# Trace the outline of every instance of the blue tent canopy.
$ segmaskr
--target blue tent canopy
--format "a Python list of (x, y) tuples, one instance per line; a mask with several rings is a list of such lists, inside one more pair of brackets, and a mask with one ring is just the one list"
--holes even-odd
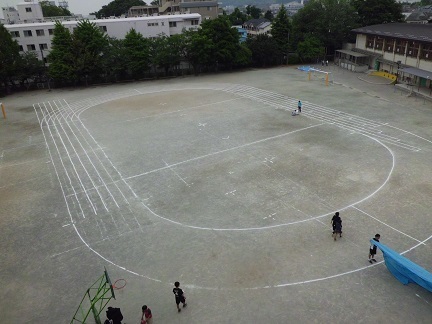
[(383, 252), (385, 263), (388, 269), (399, 281), (405, 285), (409, 283), (416, 283), (431, 292), (432, 292), (432, 274), (425, 269), (401, 255), (395, 251), (383, 244), (373, 240), (369, 240)]

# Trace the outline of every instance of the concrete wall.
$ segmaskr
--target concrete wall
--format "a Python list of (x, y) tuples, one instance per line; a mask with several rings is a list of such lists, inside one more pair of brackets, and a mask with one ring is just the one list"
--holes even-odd
[[(183, 28), (190, 29), (197, 29), (201, 23), (201, 16), (198, 14), (191, 14), (187, 15), (183, 14), (181, 15), (171, 15), (152, 17), (144, 17), (117, 19), (103, 19), (91, 21), (105, 30), (108, 36), (123, 39), (128, 32), (133, 28), (147, 38), (155, 37), (159, 37), (162, 33), (168, 36), (182, 33)], [(18, 31), (20, 36), (14, 38), (22, 48), (24, 52), (28, 51), (27, 45), (35, 45), (34, 51), (40, 59), (47, 56), (51, 47), (51, 42), (53, 35), (49, 35), (49, 30), (54, 28), (55, 22), (47, 22), (45, 23), (19, 24), (9, 25), (4, 26), (11, 32)], [(79, 21), (63, 21), (62, 24), (72, 32), (77, 25)], [(31, 31), (32, 36), (24, 37), (24, 31)], [(40, 51), (40, 45), (46, 44), (47, 49)], [(170, 27), (170, 22), (177, 26)], [(37, 33), (37, 30), (42, 30), (42, 32)]]

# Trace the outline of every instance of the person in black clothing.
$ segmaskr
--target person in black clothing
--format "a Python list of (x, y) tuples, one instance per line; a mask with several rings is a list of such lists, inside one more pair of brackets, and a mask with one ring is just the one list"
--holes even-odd
[[(375, 258), (373, 257), (376, 255), (377, 251), (377, 246), (372, 244), (371, 243), (369, 254), (369, 261), (372, 265), (373, 262), (377, 262)], [(376, 234), (374, 238), (373, 239), (374, 241), (379, 242), (380, 236), (380, 234)]]
[(179, 306), (180, 302), (183, 304), (183, 308), (187, 306), (186, 301), (183, 290), (180, 287), (179, 289), (180, 283), (178, 282), (179, 281), (175, 282), (175, 288), (173, 288), (173, 292), (175, 296), (175, 299), (177, 307), (178, 312), (181, 312), (181, 310)]
[[(336, 212), (334, 216), (332, 217), (331, 222), (333, 230), (333, 234), (335, 241), (336, 239), (336, 237), (338, 233), (341, 238), (342, 236), (342, 220), (339, 215), (339, 212)], [(338, 230), (336, 234), (336, 229)]]
[[(123, 321), (123, 316), (119, 308), (108, 307), (106, 313), (108, 320), (111, 320), (113, 324), (121, 324), (122, 319)], [(107, 322), (106, 320), (105, 324)]]

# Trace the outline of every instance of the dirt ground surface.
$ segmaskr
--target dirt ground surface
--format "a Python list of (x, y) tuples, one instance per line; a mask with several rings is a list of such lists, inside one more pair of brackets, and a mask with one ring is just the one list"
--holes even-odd
[[(0, 311), (2, 323), (70, 323), (87, 289), (102, 275), (105, 267), (116, 286), (116, 298), (109, 301), (108, 305), (121, 308), (125, 324), (139, 323), (142, 305), (147, 304), (152, 309), (156, 323), (432, 323), (432, 293), (414, 284), (402, 285), (387, 271), (380, 251), (375, 264), (368, 263), (369, 239), (380, 232), (382, 242), (432, 272), (432, 104), (422, 99), (407, 96), (382, 80), (365, 80), (366, 76), (329, 66), (331, 84), (326, 86), (321, 73), (314, 73), (310, 82), (307, 74), (291, 66), (212, 75), (70, 89), (43, 90), (17, 94), (2, 99), (8, 118), (0, 121), (0, 281)], [(189, 305), (178, 314), (172, 290), (174, 281), (180, 281)], [(343, 221), (343, 237), (335, 241), (331, 236), (330, 218), (339, 210)], [(302, 100), (302, 114), (292, 117), (298, 101)]]

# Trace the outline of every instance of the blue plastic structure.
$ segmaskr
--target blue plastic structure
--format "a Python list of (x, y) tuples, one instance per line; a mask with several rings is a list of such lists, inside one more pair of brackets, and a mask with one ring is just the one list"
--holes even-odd
[(370, 240), (372, 244), (376, 245), (383, 253), (385, 263), (388, 269), (399, 281), (405, 285), (409, 283), (416, 283), (430, 292), (432, 292), (432, 274), (425, 269), (381, 243), (377, 242), (373, 240)]

